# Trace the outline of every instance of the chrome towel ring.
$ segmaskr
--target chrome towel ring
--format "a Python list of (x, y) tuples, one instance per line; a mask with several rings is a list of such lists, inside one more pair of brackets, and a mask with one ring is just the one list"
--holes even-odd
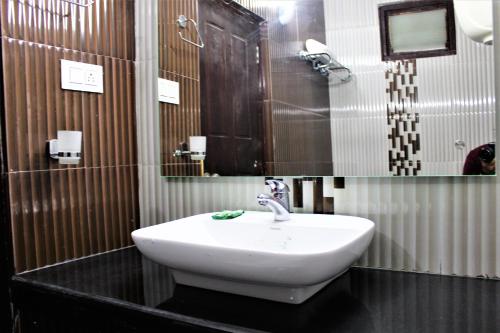
[(196, 21), (192, 19), (188, 19), (185, 15), (180, 15), (177, 21), (178, 26), (182, 29), (186, 29), (191, 21), (195, 28), (198, 38), (198, 42), (194, 42), (184, 37), (181, 31), (177, 32), (182, 40), (186, 42), (199, 48), (204, 48), (205, 45), (199, 31), (197, 22)]

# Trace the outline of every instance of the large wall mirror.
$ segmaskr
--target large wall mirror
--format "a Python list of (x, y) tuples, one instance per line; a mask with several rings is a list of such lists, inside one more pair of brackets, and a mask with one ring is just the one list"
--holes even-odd
[[(486, 175), (495, 174), (495, 104), (493, 44), (490, 38), (472, 40), (469, 33), (473, 18), (460, 16), (477, 11), (457, 10), (457, 1), (405, 1), (395, 5), (392, 0), (158, 0), (159, 30), (159, 88), (162, 176), (393, 176)], [(492, 22), (492, 9), (486, 7), (479, 21)]]

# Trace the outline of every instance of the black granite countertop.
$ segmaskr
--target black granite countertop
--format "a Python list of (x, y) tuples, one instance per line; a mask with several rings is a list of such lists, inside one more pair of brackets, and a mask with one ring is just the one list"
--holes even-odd
[(14, 288), (39, 288), (96, 301), (116, 307), (123, 307), (174, 320), (222, 331), (237, 332), (350, 332), (500, 332), (500, 281), (420, 274), (353, 268), (303, 304), (299, 305), (285, 304), (189, 287), (175, 284), (168, 268), (154, 263), (142, 256), (136, 248), (132, 247), (117, 251), (66, 263), (18, 275), (13, 278)]

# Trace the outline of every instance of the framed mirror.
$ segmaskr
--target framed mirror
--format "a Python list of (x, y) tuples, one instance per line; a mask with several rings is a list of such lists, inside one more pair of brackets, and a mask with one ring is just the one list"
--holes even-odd
[[(479, 43), (469, 38), (453, 15), (452, 0), (444, 7), (429, 6), (443, 1), (407, 1), (390, 6), (414, 5), (413, 10), (390, 11), (380, 14), (388, 2), (381, 0), (361, 0), (354, 5), (351, 0), (158, 0), (159, 32), (159, 88), (162, 176), (216, 176), (426, 176), (495, 174), (495, 110), (493, 45)], [(392, 38), (391, 47), (397, 57), (381, 60), (384, 48), (383, 35)], [(413, 27), (422, 20), (430, 22), (422, 35), (412, 35)], [(384, 32), (384, 24), (394, 29)], [(420, 43), (407, 43), (409, 38)]]

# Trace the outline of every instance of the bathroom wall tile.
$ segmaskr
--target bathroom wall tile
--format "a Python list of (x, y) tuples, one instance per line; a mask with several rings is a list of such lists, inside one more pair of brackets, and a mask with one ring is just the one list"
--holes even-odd
[[(133, 62), (16, 40), (3, 37), (4, 64), (5, 94), (9, 171), (19, 171), (57, 169), (62, 168), (57, 162), (51, 161), (46, 157), (46, 140), (57, 138), (57, 130), (76, 130), (83, 131), (82, 161), (79, 166), (91, 167), (106, 166), (132, 165), (137, 163), (135, 124), (135, 103), (134, 66)], [(60, 59), (79, 61), (104, 66), (104, 94), (87, 93), (62, 90), (60, 80)]]
[(301, 0), (297, 2), (297, 11), (300, 24), (298, 24), (298, 33), (299, 41), (305, 42), (308, 39), (314, 39), (322, 43), (326, 43), (324, 5), (320, 5), (320, 1), (316, 0)]
[(19, 272), (67, 260), (127, 246), (132, 244), (130, 233), (138, 227), (137, 166), (127, 167), (90, 168), (29, 172), (18, 172), (9, 174), (11, 204), (11, 220), (14, 249), (15, 270)]
[(331, 141), (329, 135), (329, 128), (330, 122), (329, 118), (323, 116), (321, 113), (278, 102), (273, 102), (273, 124), (274, 146), (274, 159), (273, 163), (275, 167), (274, 171), (276, 175), (322, 175), (329, 176), (333, 175), (333, 171), (331, 153)]
[(193, 25), (190, 22), (188, 28), (181, 30), (177, 23), (179, 16), (183, 15), (198, 22), (197, 4), (197, 0), (158, 0), (159, 46), (159, 69), (172, 73), (199, 80), (200, 75), (199, 64), (199, 49), (181, 40), (178, 33), (181, 32), (188, 38), (195, 39), (196, 37)]
[(321, 177), (315, 177), (317, 178), (313, 178), (313, 202), (314, 208), (313, 212), (315, 213), (322, 214), (324, 211), (324, 205), (323, 198), (324, 200), (323, 187), (323, 178)]
[(177, 177), (181, 176), (182, 177), (198, 177), (203, 175), (201, 174), (202, 168), (200, 163), (190, 162), (186, 158), (186, 163), (167, 163), (161, 165), (161, 175), (165, 177), (173, 177), (171, 176)]
[(48, 0), (33, 1), (29, 0), (1, 0), (1, 18), (2, 36), (84, 52), (130, 60), (134, 60), (135, 43), (134, 38), (134, 0), (96, 0), (94, 4), (88, 8), (81, 8), (75, 5), (70, 5), (62, 1)]
[[(181, 14), (190, 19), (198, 20), (197, 1), (193, 0), (158, 0), (158, 29), (159, 77), (180, 83), (181, 100), (179, 105), (160, 103), (159, 119), (160, 127), (160, 160), (162, 165), (161, 170), (163, 176), (191, 176), (199, 174), (199, 167), (197, 163), (185, 163), (189, 161), (173, 156), (173, 152), (177, 149), (180, 143), (189, 142), (189, 136), (201, 135), (200, 90), (200, 72), (199, 68), (200, 56), (199, 49), (181, 40), (178, 34), (181, 30), (176, 22)], [(190, 23), (187, 29), (182, 29), (183, 35), (191, 39), (196, 38), (193, 25)]]
[(293, 207), (300, 208), (304, 207), (303, 206), (303, 180), (298, 178), (294, 178), (296, 179), (293, 179)]
[[(2, 134), (9, 162), (5, 170), (9, 173), (10, 215), (16, 271), (20, 271), (131, 245), (130, 233), (139, 223), (135, 97), (135, 13), (133, 0), (97, 0), (88, 10), (53, 0), (0, 0), (2, 41), (6, 133)], [(104, 66), (104, 94), (62, 91), (60, 80), (60, 59), (96, 64)], [(46, 157), (46, 140), (56, 138), (57, 130), (83, 130), (82, 160), (78, 166), (62, 166)]]
[(264, 168), (265, 172), (265, 175), (275, 175), (274, 171), (272, 161), (274, 161), (274, 139), (272, 118), (273, 118), (272, 104), (272, 100), (265, 100), (263, 104), (263, 118), (264, 128), (263, 126), (264, 134), (264, 158), (265, 164)]
[[(14, 269), (12, 250), (12, 245), (9, 214), (8, 175), (3, 170), (0, 166), (0, 251), (0, 332), (7, 332), (11, 330), (13, 321), (11, 310), (11, 295), (10, 284)], [(3, 160), (2, 140), (0, 135), (0, 160)], [(0, 127), (0, 133), (1, 135), (2, 130)]]
[[(189, 143), (189, 136), (194, 136), (201, 135), (200, 86), (199, 81), (191, 79), (164, 71), (160, 71), (160, 77), (166, 79), (175, 81), (180, 83), (180, 105), (164, 103), (160, 103), (160, 119), (161, 155), (161, 164), (177, 164), (186, 162), (182, 158), (174, 157), (173, 153), (178, 147), (180, 143), (184, 142)], [(189, 175), (178, 171), (182, 173), (168, 174), (164, 175)]]
[(323, 214), (329, 214), (333, 215), (335, 213), (334, 204), (335, 198), (333, 197), (324, 197), (323, 200)]
[[(332, 118), (333, 154), (336, 158), (336, 175), (349, 176), (376, 176), (398, 174), (398, 166), (390, 173), (389, 146), (387, 121), (387, 105), (391, 98), (386, 97), (386, 71), (392, 66), (382, 61), (377, 6), (392, 0), (338, 0), (325, 2), (327, 34), (327, 44), (340, 62), (353, 71), (353, 81), (342, 85), (331, 85), (330, 93)], [(413, 168), (409, 167), (408, 162), (399, 170), (401, 174), (438, 175), (448, 174), (459, 175), (468, 151), (480, 145), (494, 140), (495, 107), (494, 48), (473, 41), (465, 35), (457, 22), (457, 55), (417, 59), (418, 76), (412, 76), (413, 85), (418, 85), (418, 103), (414, 105), (414, 113), (419, 113), (419, 153), (412, 157)], [(456, 149), (455, 140), (463, 140), (469, 149)], [(408, 73), (401, 77), (398, 84), (408, 85), (410, 78)], [(421, 161), (421, 170), (415, 167), (417, 161)], [(365, 164), (358, 161), (370, 161)]]
[(322, 76), (318, 73), (313, 71), (311, 66), (297, 57), (289, 61), (291, 63), (286, 72), (272, 72), (272, 99), (278, 102), (294, 105), (301, 108), (309, 109), (316, 112), (324, 114), (324, 116), (329, 117), (329, 106), (330, 101), (329, 94), (329, 82), (328, 78)]
[(333, 180), (333, 187), (336, 189), (345, 189), (345, 178), (343, 177), (335, 177)]

